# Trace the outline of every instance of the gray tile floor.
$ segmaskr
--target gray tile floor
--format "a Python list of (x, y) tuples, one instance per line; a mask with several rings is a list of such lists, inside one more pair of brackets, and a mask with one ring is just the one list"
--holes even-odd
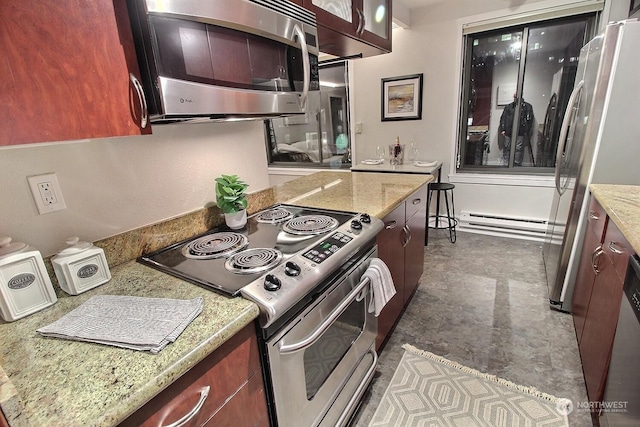
[(542, 243), (459, 232), (457, 242), (452, 245), (440, 231), (432, 234), (425, 252), (425, 270), (417, 290), (391, 337), (380, 355), (378, 371), (352, 426), (361, 427), (367, 426), (403, 354), (402, 344), (408, 343), (483, 372), (492, 374), (521, 385), (535, 387), (541, 391), (557, 396), (571, 399), (576, 408), (569, 416), (570, 426), (592, 426), (589, 413), (576, 407), (578, 402), (588, 402), (571, 315), (549, 309), (546, 282), (543, 268)]

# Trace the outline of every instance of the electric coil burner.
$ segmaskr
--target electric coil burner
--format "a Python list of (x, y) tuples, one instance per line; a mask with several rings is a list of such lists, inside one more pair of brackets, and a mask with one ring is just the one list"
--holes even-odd
[(256, 214), (255, 218), (257, 222), (263, 223), (267, 223), (274, 224), (283, 222), (293, 217), (293, 213), (281, 207), (276, 207)]
[(248, 238), (242, 234), (231, 232), (221, 232), (204, 236), (189, 243), (183, 247), (182, 252), (186, 257), (196, 259), (213, 259), (228, 256), (245, 248), (248, 243)]
[(296, 235), (313, 235), (322, 234), (337, 228), (339, 224), (337, 220), (329, 216), (323, 215), (306, 215), (304, 216), (296, 217), (286, 222), (283, 226), (283, 231)]
[(281, 252), (277, 250), (268, 248), (252, 248), (232, 255), (225, 263), (225, 268), (231, 272), (241, 274), (250, 274), (269, 270), (279, 264), (283, 256)]

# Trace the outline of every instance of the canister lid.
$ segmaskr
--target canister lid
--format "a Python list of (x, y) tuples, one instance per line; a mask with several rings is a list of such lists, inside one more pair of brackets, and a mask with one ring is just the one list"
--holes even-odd
[(0, 257), (11, 254), (21, 252), (26, 249), (28, 245), (26, 243), (18, 242), (12, 242), (11, 237), (0, 237)]
[(74, 236), (66, 239), (65, 243), (69, 246), (60, 251), (58, 255), (61, 256), (68, 256), (80, 253), (92, 247), (93, 245), (91, 242), (80, 241), (79, 237)]

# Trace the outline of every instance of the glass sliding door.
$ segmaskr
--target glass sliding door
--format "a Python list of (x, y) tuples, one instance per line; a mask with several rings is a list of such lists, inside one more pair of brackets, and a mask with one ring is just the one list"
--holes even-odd
[(458, 149), (458, 171), (551, 174), (554, 166), (560, 126), (568, 98), (574, 83), (579, 51), (587, 39), (589, 18), (584, 17), (529, 24), (524, 26), (467, 35), (465, 41), (465, 61), (463, 73), (463, 98)]

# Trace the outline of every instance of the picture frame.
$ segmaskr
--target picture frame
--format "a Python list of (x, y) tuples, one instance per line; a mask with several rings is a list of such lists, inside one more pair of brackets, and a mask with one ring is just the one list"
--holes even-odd
[(381, 81), (382, 86), (381, 101), (381, 121), (388, 121), (411, 120), (422, 120), (422, 114), (423, 73), (389, 78), (383, 78)]

